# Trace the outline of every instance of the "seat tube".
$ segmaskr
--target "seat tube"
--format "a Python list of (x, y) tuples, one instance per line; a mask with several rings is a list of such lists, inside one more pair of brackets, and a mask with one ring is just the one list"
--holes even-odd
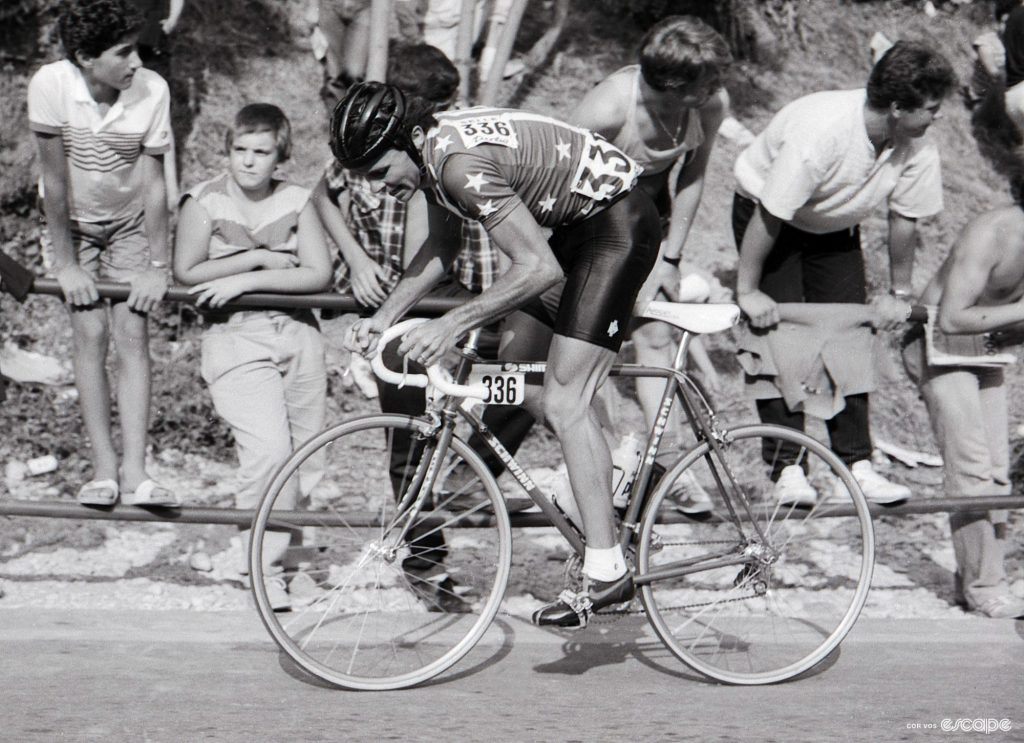
[(685, 364), (688, 354), (690, 345), (694, 335), (689, 331), (684, 331), (681, 341), (677, 349), (673, 364), (673, 368), (677, 371), (681, 371), (685, 369)]

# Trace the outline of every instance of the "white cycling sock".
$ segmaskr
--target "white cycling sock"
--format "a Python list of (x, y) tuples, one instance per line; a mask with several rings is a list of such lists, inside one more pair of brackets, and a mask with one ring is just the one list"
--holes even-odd
[(601, 549), (586, 547), (584, 559), (583, 572), (589, 578), (602, 581), (610, 581), (618, 579), (627, 572), (624, 556), (620, 545), (611, 548)]

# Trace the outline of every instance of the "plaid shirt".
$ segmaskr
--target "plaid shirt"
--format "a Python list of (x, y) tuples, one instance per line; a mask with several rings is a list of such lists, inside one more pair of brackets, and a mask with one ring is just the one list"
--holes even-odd
[[(402, 276), (405, 229), (407, 208), (405, 203), (388, 195), (373, 193), (366, 178), (343, 168), (333, 160), (324, 172), (329, 197), (337, 204), (343, 191), (349, 194), (349, 207), (343, 214), (346, 224), (368, 256), (385, 268), (386, 276), (381, 285), (389, 294)], [(462, 247), (452, 268), (452, 276), (469, 291), (478, 293), (491, 286), (498, 273), (497, 254), (480, 222), (463, 220), (461, 232)], [(350, 293), (351, 289), (347, 266), (339, 252), (334, 261), (334, 287), (340, 293)]]

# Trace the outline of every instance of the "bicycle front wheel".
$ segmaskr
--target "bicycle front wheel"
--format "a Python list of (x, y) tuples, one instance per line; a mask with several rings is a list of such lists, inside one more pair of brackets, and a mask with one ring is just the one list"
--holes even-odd
[[(712, 679), (731, 684), (766, 684), (786, 680), (813, 668), (831, 653), (851, 629), (867, 598), (874, 562), (874, 539), (870, 513), (864, 496), (846, 465), (823, 444), (799, 431), (772, 425), (751, 425), (727, 431), (720, 444), (720, 456), (704, 441), (668, 471), (654, 492), (643, 516), (638, 560), (642, 599), (652, 626), (671, 652), (686, 664)], [(775, 497), (774, 482), (782, 468), (792, 464), (802, 467), (821, 498), (811, 509), (780, 505)], [(674, 492), (694, 487), (695, 482), (710, 492), (715, 509), (714, 517), (705, 523), (691, 523), (675, 513)], [(730, 514), (726, 498), (736, 512)]]
[[(437, 676), (466, 655), (481, 638), (497, 612), (507, 583), (511, 559), (511, 530), (501, 493), (485, 465), (466, 443), (454, 436), (442, 456), (437, 456), (438, 437), (429, 421), (396, 415), (374, 415), (348, 421), (319, 434), (296, 451), (275, 476), (254, 517), (249, 564), (257, 608), (274, 641), (302, 668), (327, 682), (348, 689), (380, 690), (408, 687)], [(318, 479), (310, 511), (295, 511), (296, 494), (310, 491), (310, 480)], [(433, 480), (429, 493), (421, 483)]]

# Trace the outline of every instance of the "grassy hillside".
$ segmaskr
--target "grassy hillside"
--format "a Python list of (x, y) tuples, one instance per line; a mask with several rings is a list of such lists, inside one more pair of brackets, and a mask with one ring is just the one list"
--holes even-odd
[[(321, 71), (305, 45), (304, 3), (299, 0), (231, 0), (221, 3), (189, 3), (174, 44), (177, 72), (174, 92), (176, 127), (183, 135), (181, 177), (184, 188), (222, 169), (223, 127), (240, 105), (256, 99), (276, 103), (291, 115), (296, 141), (295, 154), (287, 169), (291, 178), (312, 185), (328, 155), (325, 137), (326, 114), (317, 95)], [(964, 80), (969, 68), (969, 41), (979, 31), (978, 10), (939, 14), (934, 19), (900, 2), (849, 3), (832, 0), (810, 0), (800, 4), (800, 33), (782, 40), (787, 54), (770, 68), (738, 65), (729, 84), (737, 118), (755, 132), (787, 101), (816, 90), (863, 86), (870, 66), (868, 42), (874, 31), (930, 41), (945, 50)], [(520, 107), (562, 116), (604, 75), (632, 60), (641, 31), (580, 0), (575, 3), (563, 40), (549, 66), (519, 88), (509, 85), (509, 101)], [(157, 357), (155, 436), (156, 448), (172, 447), (230, 457), (226, 432), (212, 412), (198, 375), (197, 328), (189, 322), (190, 314), (168, 307), (157, 317), (154, 353)], [(921, 225), (922, 243), (914, 283), (922, 287), (970, 216), (1008, 199), (1006, 187), (977, 151), (966, 112), (954, 96), (932, 131), (943, 155), (946, 211)], [(38, 267), (38, 229), (30, 205), (32, 149), (25, 131), (24, 89), (30, 69), (11, 66), (0, 73), (0, 246)], [(72, 485), (83, 471), (81, 430), (75, 406), (65, 404), (52, 389), (14, 386), (0, 415), (0, 429), (9, 434), (0, 445), (0, 460), (58, 452), (67, 458), (56, 485)], [(731, 167), (739, 149), (735, 143), (721, 139), (711, 162), (704, 198), (685, 257), (730, 282), (736, 258), (728, 219), (733, 187)], [(894, 363), (891, 381), (874, 397), (874, 423), (877, 436), (912, 448), (933, 449), (924, 409)], [(33, 298), (20, 307), (5, 296), (0, 302), (0, 333), (36, 350), (67, 357), (69, 337), (58, 303), (49, 298)], [(864, 232), (870, 282), (884, 288), (887, 269), (883, 213), (867, 222)], [(731, 420), (750, 419), (753, 410), (741, 397), (741, 386), (727, 339), (717, 343), (716, 357), (730, 373), (725, 404)], [(1019, 373), (1013, 376), (1011, 414), (1014, 427), (1024, 414)]]

